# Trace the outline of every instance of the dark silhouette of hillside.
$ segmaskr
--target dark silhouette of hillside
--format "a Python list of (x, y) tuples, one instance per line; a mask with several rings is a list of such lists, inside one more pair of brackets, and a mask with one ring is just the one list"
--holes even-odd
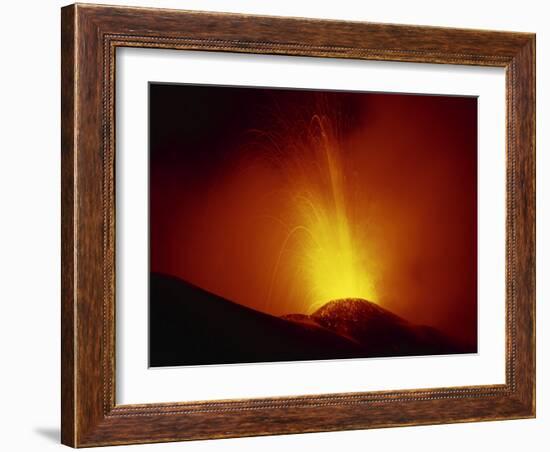
[(152, 273), (150, 277), (149, 348), (149, 363), (151, 367), (172, 366), (331, 359), (440, 354), (476, 352), (459, 346), (434, 328), (415, 325), (366, 300), (350, 299), (331, 301), (311, 315), (293, 314), (277, 317), (245, 307), (210, 293), (175, 277)]

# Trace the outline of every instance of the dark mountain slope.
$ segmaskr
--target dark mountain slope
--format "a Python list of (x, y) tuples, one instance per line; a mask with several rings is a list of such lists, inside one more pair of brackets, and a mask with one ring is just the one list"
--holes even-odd
[(151, 274), (150, 283), (149, 344), (150, 367), (167, 366), (265, 362), (395, 356), (445, 354), (476, 352), (454, 343), (435, 328), (415, 325), (367, 300), (348, 299), (329, 302), (311, 315), (292, 314), (279, 318), (237, 304), (203, 290), (177, 278), (158, 274)]
[(444, 354), (461, 353), (465, 352), (462, 347), (433, 327), (416, 325), (371, 302), (360, 299), (343, 299), (329, 302), (309, 316), (285, 316), (287, 319), (320, 326), (359, 343), (363, 346), (365, 355), (370, 357)]
[(152, 274), (150, 280), (150, 366), (163, 366), (260, 362), (306, 360), (356, 357), (361, 354), (362, 348), (352, 341), (317, 325), (302, 325), (250, 309), (214, 295), (174, 277)]

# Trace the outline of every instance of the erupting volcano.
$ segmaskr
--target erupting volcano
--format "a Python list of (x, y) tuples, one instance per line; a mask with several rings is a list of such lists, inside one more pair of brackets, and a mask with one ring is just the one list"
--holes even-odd
[(468, 353), (477, 352), (477, 102), (476, 98), (276, 89), (150, 84), (150, 365), (161, 366)]

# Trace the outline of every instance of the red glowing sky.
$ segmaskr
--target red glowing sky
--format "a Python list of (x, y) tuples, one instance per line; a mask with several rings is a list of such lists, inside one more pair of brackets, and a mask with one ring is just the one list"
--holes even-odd
[(270, 314), (307, 313), (334, 298), (359, 297), (368, 299), (414, 322), (434, 326), (468, 343), (477, 341), (477, 102), (475, 98), (414, 95), (331, 92), (151, 84), (150, 93), (150, 270), (174, 275), (228, 299)]

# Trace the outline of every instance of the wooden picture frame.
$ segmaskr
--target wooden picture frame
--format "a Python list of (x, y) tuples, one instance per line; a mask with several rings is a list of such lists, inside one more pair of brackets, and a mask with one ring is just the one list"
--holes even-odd
[[(340, 430), (492, 420), (530, 418), (535, 417), (535, 34), (304, 19), (76, 4), (62, 8), (62, 370), (62, 443), (77, 447)], [(503, 67), (506, 71), (506, 384), (498, 385), (461, 387), (200, 402), (180, 402), (140, 405), (116, 405), (115, 400), (115, 145), (114, 122), (115, 50), (119, 47), (141, 47), (429, 63)]]

